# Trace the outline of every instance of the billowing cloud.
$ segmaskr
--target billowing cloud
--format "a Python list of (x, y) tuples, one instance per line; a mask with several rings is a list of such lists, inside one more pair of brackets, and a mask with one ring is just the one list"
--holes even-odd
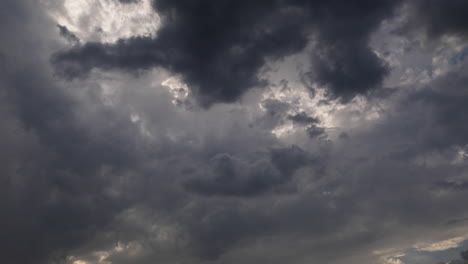
[[(0, 258), (10, 264), (245, 263), (397, 263), (416, 264), (439, 259), (422, 254), (443, 254), (444, 260), (456, 259), (465, 244), (468, 212), (466, 206), (468, 176), (467, 75), (466, 45), (463, 10), (467, 6), (461, 1), (308, 1), (296, 0), (262, 1), (131, 1), (105, 0), (53, 1), (5, 0), (0, 3), (0, 147), (0, 211)], [(465, 252), (451, 263), (466, 263)]]
[(416, 28), (431, 38), (445, 36), (443, 35), (461, 36), (466, 37), (468, 33), (467, 27), (468, 23), (468, 20), (464, 14), (468, 9), (468, 2), (461, 0), (451, 0), (442, 2), (435, 0), (422, 1), (418, 0), (414, 1), (411, 1), (411, 7), (414, 8), (414, 17), (411, 18), (408, 25), (409, 28)]
[(367, 1), (345, 4), (333, 1), (264, 1), (252, 3), (240, 3), (236, 1), (223, 1), (214, 3), (178, 1), (155, 1), (154, 6), (156, 12), (162, 17), (163, 25), (158, 31), (155, 39), (148, 37), (136, 37), (120, 40), (114, 44), (105, 44), (92, 42), (56, 54), (53, 60), (61, 73), (70, 77), (84, 76), (95, 68), (133, 71), (155, 67), (161, 67), (182, 76), (202, 106), (209, 106), (216, 102), (233, 102), (239, 99), (248, 89), (265, 86), (266, 82), (258, 77), (258, 73), (268, 60), (276, 60), (302, 51), (314, 36), (318, 36), (318, 44), (312, 57), (313, 73), (316, 83), (329, 89), (330, 96), (348, 101), (357, 95), (379, 86), (386, 72), (385, 65), (368, 46), (369, 36), (383, 20), (391, 15), (398, 1), (387, 1), (372, 3)]
[(210, 167), (212, 167), (208, 173), (213, 175), (207, 179), (199, 178), (193, 179), (188, 182), (186, 186), (189, 190), (205, 195), (233, 195), (246, 196), (257, 195), (269, 191), (272, 187), (286, 183), (292, 178), (294, 172), (300, 167), (306, 164), (308, 160), (311, 161), (305, 152), (296, 146), (284, 149), (273, 149), (270, 154), (266, 157), (255, 160), (250, 164), (224, 153), (217, 155), (210, 160)]

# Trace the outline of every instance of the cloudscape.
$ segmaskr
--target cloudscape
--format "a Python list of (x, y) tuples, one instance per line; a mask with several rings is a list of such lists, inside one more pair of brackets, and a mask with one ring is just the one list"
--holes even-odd
[(468, 264), (468, 52), (468, 0), (60, 0), (0, 0), (0, 263), (13, 264), (285, 264), (329, 263), (334, 264)]

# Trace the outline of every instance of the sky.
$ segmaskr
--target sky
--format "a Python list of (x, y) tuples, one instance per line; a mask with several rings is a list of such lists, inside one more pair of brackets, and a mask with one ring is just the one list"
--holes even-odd
[(468, 264), (468, 89), (468, 0), (254, 0), (1, 0), (0, 9), (0, 262), (10, 264), (256, 264), (311, 264)]

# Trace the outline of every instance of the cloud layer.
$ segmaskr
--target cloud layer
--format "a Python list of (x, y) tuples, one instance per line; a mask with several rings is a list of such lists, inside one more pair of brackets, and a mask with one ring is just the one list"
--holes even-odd
[[(0, 114), (2, 121), (0, 128), (0, 211), (0, 258), (11, 264), (172, 263), (401, 263), (404, 250), (466, 236), (467, 214), (468, 130), (467, 120), (468, 80), (466, 54), (468, 20), (463, 16), (468, 10), (464, 1), (320, 1), (285, 0), (271, 1), (151, 1), (96, 1), (96, 9), (141, 10), (161, 18), (161, 26), (150, 36), (139, 30), (120, 38), (104, 28), (89, 29), (103, 17), (82, 15), (75, 24), (60, 24), (56, 14), (70, 14), (69, 6), (55, 1), (4, 0), (0, 4)], [(452, 263), (466, 263), (466, 251)], [(131, 21), (131, 16), (115, 17)]]

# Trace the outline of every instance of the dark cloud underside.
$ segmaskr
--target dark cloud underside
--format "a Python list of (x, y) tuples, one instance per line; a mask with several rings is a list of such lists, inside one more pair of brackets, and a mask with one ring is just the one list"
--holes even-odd
[[(377, 263), (382, 249), (406, 249), (420, 242), (431, 243), (444, 236), (465, 236), (468, 213), (465, 202), (468, 198), (468, 62), (463, 53), (456, 53), (457, 62), (431, 75), (429, 80), (395, 85), (394, 92), (378, 97), (368, 97), (357, 103), (350, 99), (379, 88), (391, 68), (370, 47), (370, 38), (385, 20), (393, 18), (396, 12), (409, 12), (397, 35), (405, 41), (423, 35), (422, 44), (434, 54), (448, 47), (443, 37), (457, 37), (457, 47), (466, 45), (468, 4), (461, 0), (380, 0), (262, 0), (258, 1), (220, 0), (156, 0), (152, 8), (161, 16), (162, 24), (155, 37), (134, 36), (113, 43), (85, 42), (80, 34), (50, 18), (48, 10), (64, 10), (63, 4), (56, 1), (2, 0), (0, 4), (0, 185), (0, 262), (10, 264), (77, 264), (83, 261), (93, 264), (108, 261), (113, 264), (190, 263)], [(275, 86), (263, 94), (247, 93), (251, 89), (267, 86), (275, 81), (258, 73), (292, 54), (305, 56), (310, 65), (308, 72), (293, 72), (326, 89), (327, 105), (299, 104), (304, 93), (297, 93), (295, 81), (282, 80), (279, 95), (274, 97)], [(182, 109), (171, 102), (171, 91), (160, 85), (167, 77), (152, 68), (162, 68), (182, 78), (203, 109)], [(120, 0), (125, 9), (144, 1)], [(291, 129), (281, 136), (272, 133), (283, 126)], [(468, 263), (465, 250), (459, 259), (449, 263)], [(253, 96), (236, 104), (213, 104), (237, 102), (246, 93)], [(417, 44), (410, 43), (406, 48), (418, 49)], [(405, 58), (398, 62), (405, 68)]]
[(410, 20), (407, 26), (410, 28), (416, 28), (426, 34), (431, 38), (439, 37), (444, 35), (461, 36), (467, 37), (468, 33), (468, 19), (466, 15), (468, 11), (468, 2), (463, 0), (449, 0), (445, 1), (429, 0), (417, 0), (412, 2), (414, 10), (414, 15)]
[(390, 17), (399, 1), (373, 1), (361, 0), (352, 2), (332, 1), (258, 1), (251, 2), (237, 1), (168, 1), (160, 0), (154, 2), (155, 11), (162, 17), (163, 23), (155, 39), (140, 37), (121, 40), (115, 44), (88, 43), (56, 54), (54, 62), (61, 73), (69, 77), (85, 76), (94, 68), (127, 70), (132, 71), (154, 67), (161, 67), (181, 76), (203, 106), (209, 106), (216, 102), (234, 102), (249, 89), (263, 86), (265, 81), (258, 78), (259, 71), (267, 59), (277, 59), (302, 51), (315, 31), (319, 39), (317, 50), (311, 57), (312, 63), (313, 80), (329, 89), (329, 95), (347, 101), (357, 95), (378, 87), (386, 73), (386, 66), (368, 47), (369, 36), (385, 18)]

